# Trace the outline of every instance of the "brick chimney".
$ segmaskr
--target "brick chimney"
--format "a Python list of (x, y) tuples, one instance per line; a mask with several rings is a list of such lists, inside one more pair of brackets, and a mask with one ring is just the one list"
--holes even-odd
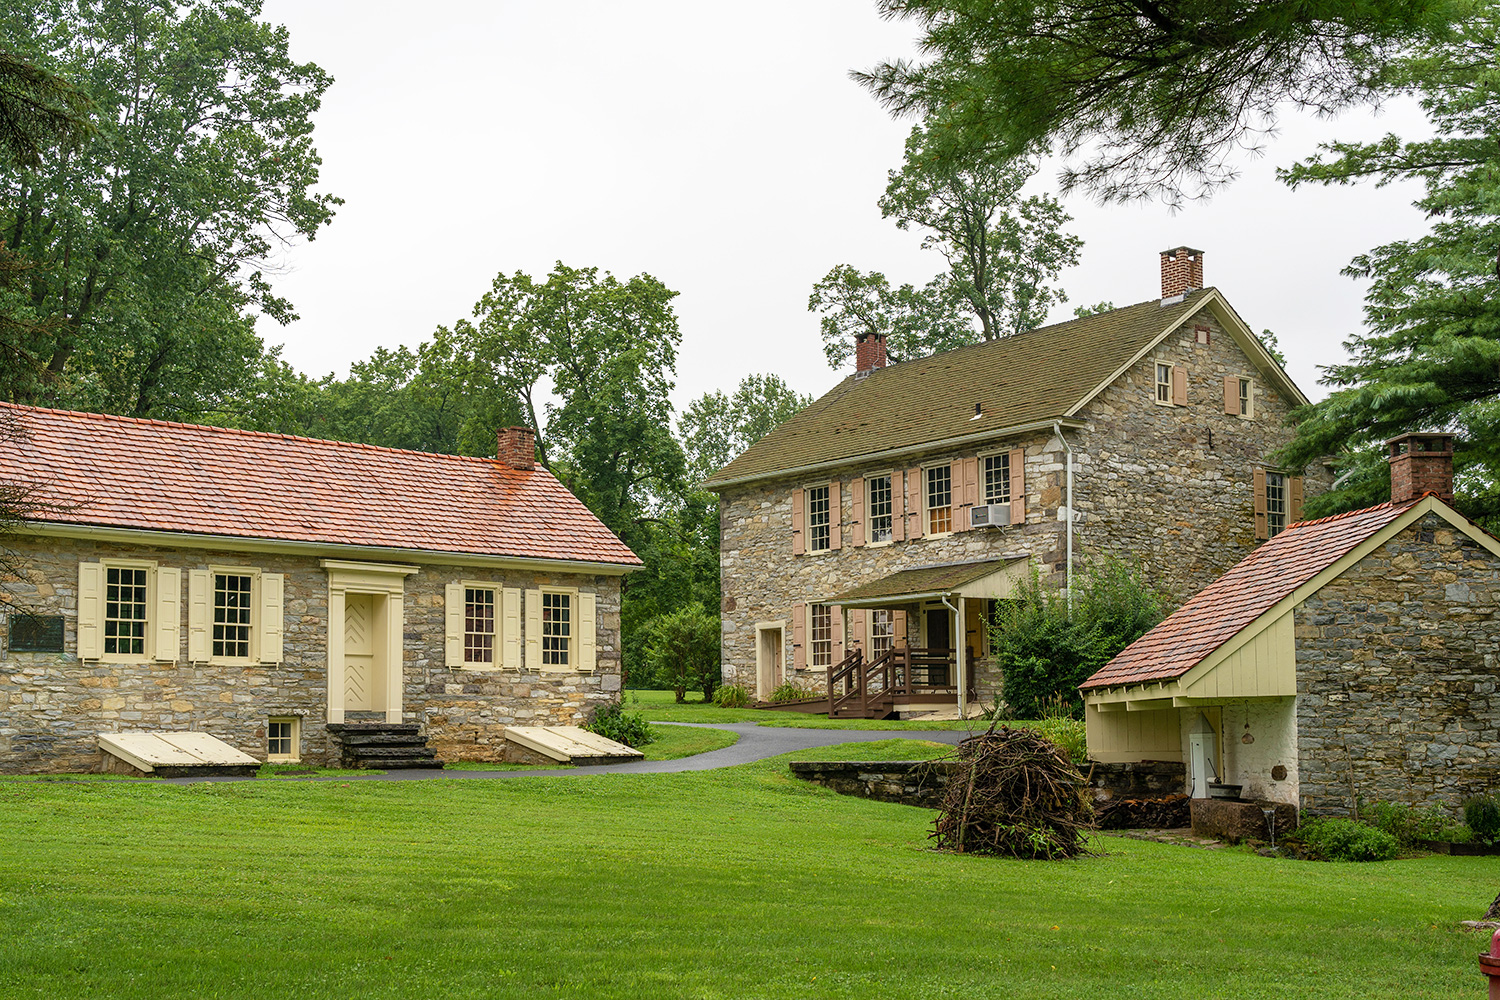
[(878, 333), (864, 333), (856, 336), (856, 375), (863, 375), (887, 365), (887, 359), (885, 335)]
[(1177, 248), (1161, 251), (1161, 297), (1166, 300), (1204, 287), (1203, 251), (1182, 246)]
[(1391, 501), (1398, 504), (1414, 501), (1430, 491), (1449, 504), (1453, 501), (1453, 435), (1442, 433), (1408, 433), (1393, 438), (1386, 442), (1389, 451), (1388, 460), (1391, 472)]
[(498, 430), (497, 457), (500, 462), (518, 470), (529, 471), (535, 469), (535, 435), (533, 430), (526, 427), (514, 426)]

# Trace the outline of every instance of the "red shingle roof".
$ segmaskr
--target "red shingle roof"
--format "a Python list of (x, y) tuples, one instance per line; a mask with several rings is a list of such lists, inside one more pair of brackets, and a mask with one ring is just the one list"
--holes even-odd
[(1407, 511), (1413, 504), (1388, 504), (1289, 526), (1187, 602), (1184, 606), (1119, 654), (1080, 686), (1083, 690), (1172, 680), (1182, 676), (1288, 595)]
[(25, 430), (20, 439), (0, 434), (0, 477), (39, 484), (39, 499), (72, 507), (37, 514), (39, 521), (238, 537), (550, 560), (568, 560), (637, 566), (641, 560), (547, 471), (518, 471), (493, 459), (443, 455), (224, 428), (0, 404), (0, 419), (11, 417)]

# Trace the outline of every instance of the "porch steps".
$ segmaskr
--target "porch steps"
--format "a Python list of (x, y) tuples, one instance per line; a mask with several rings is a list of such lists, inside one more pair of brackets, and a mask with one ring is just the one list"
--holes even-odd
[(437, 759), (436, 752), (427, 746), (418, 723), (357, 722), (353, 723), (329, 723), (326, 728), (340, 749), (341, 766), (352, 769), (442, 769), (445, 763)]

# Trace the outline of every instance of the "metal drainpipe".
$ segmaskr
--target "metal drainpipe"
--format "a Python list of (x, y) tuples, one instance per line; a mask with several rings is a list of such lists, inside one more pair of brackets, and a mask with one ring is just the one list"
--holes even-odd
[(961, 720), (966, 717), (967, 710), (966, 695), (967, 686), (964, 668), (966, 665), (961, 651), (965, 636), (963, 632), (965, 624), (960, 615), (957, 607), (950, 603), (948, 594), (943, 594), (940, 599), (942, 604), (946, 606), (953, 614), (954, 626), (952, 631), (953, 637), (956, 663), (958, 667), (957, 702)]
[(1073, 530), (1074, 512), (1073, 508), (1074, 482), (1073, 450), (1064, 437), (1060, 422), (1054, 420), (1054, 430), (1065, 451), (1066, 457), (1066, 549), (1066, 564), (1065, 585), (1068, 597), (1068, 605), (1071, 610), (1073, 602)]

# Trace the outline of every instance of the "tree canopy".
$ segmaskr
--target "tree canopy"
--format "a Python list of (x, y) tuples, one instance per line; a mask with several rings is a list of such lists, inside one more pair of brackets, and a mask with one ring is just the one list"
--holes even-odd
[(1208, 191), (1235, 176), (1230, 152), (1257, 144), (1286, 104), (1329, 113), (1378, 97), (1367, 72), (1416, 40), (1439, 37), (1486, 5), (1482, 0), (1246, 0), (1205, 4), (1187, 0), (879, 0), (885, 17), (912, 21), (920, 29), (922, 58), (885, 63), (853, 76), (895, 113), (920, 115), (930, 121), (938, 147), (947, 155), (1006, 158), (1046, 151), (1065, 156), (1064, 190), (1080, 186), (1107, 201), (1162, 195), (1173, 202)]
[(693, 481), (702, 481), (796, 413), (811, 403), (812, 397), (794, 392), (779, 376), (772, 374), (751, 374), (743, 378), (732, 394), (717, 391), (706, 393), (689, 403), (678, 422), (679, 435), (687, 452), (689, 475)]

